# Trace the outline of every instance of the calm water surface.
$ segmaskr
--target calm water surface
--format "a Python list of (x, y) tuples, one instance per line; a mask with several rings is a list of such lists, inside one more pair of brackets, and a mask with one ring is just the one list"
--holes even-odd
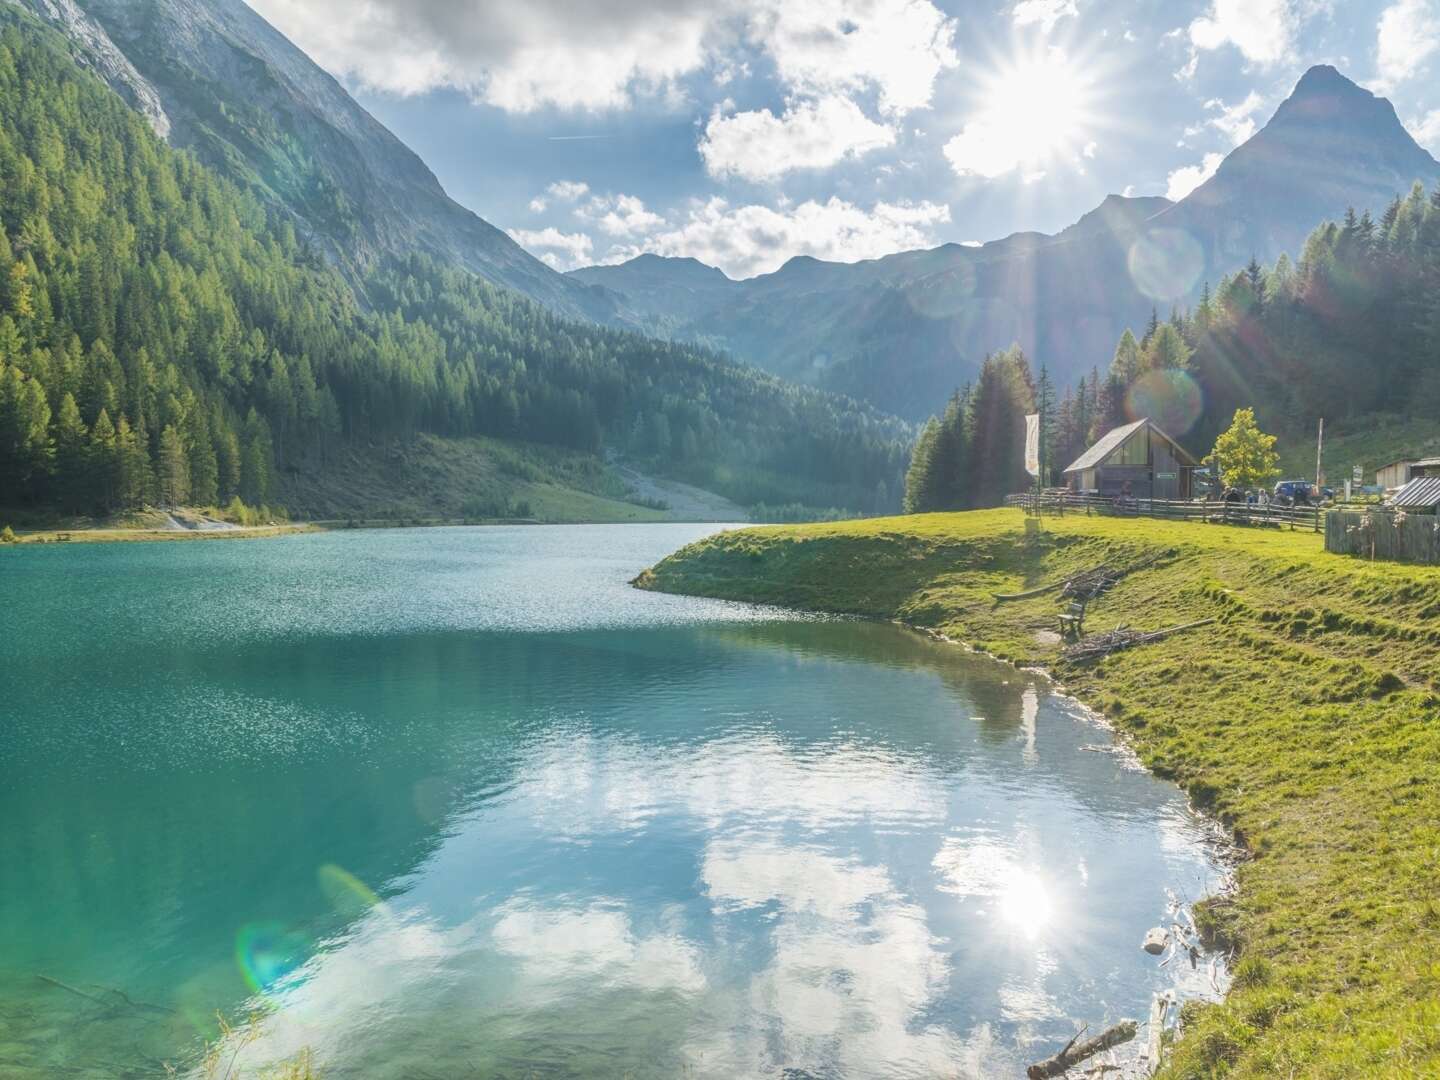
[(1110, 737), (1040, 679), (892, 627), (635, 592), (626, 580), (709, 527), (640, 526), (338, 532), (264, 541), (50, 547), (0, 552), (0, 603), (6, 635), (0, 693), (0, 1076), (151, 1076), (216, 1035), (215, 1015), (268, 1014), (240, 1061), (259, 1064), (311, 1046), (331, 1078), (542, 1076), (846, 1077), (1005, 1076), (1068, 1040), (1078, 1023), (1144, 1015), (1152, 992), (1172, 985), (1205, 993), (1210, 976), (1177, 963), (1162, 969), (1137, 944), (1164, 915), (1167, 889), (1196, 899), (1220, 879), (1214, 850), (1177, 791), (1106, 753), (1080, 752)]

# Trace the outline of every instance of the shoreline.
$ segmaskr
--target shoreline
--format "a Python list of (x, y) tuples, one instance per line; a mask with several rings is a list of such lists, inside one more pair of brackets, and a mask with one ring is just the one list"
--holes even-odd
[[(1439, 633), (1431, 621), (1440, 606), (1440, 578), (1427, 569), (1328, 556), (1313, 537), (1198, 523), (1133, 522), (1110, 518), (1045, 519), (1039, 538), (1026, 538), (1018, 511), (996, 510), (821, 525), (748, 528), (694, 543), (636, 577), (637, 587), (882, 619), (1041, 674), (1105, 723), (1153, 775), (1179, 784), (1196, 812), (1222, 826), (1244, 857), (1235, 867), (1233, 887), (1195, 908), (1207, 944), (1236, 955), (1229, 992), (1220, 1004), (1191, 1007), (1161, 1076), (1417, 1075), (1440, 1067), (1440, 975), (1430, 959), (1440, 939), (1428, 897), (1440, 887), (1432, 841), (1436, 811), (1427, 761), (1440, 757), (1440, 737), (1428, 719), (1440, 703)], [(994, 593), (1017, 594), (1096, 564), (1124, 565), (1159, 552), (1162, 560), (1122, 581), (1092, 606), (1090, 632), (1108, 631), (1119, 621), (1149, 630), (1211, 617), (1215, 624), (1080, 665), (1062, 660), (1054, 631), (1060, 609), (1054, 593), (999, 603)], [(1337, 1037), (1337, 1008), (1366, 1036), (1364, 1040)]]

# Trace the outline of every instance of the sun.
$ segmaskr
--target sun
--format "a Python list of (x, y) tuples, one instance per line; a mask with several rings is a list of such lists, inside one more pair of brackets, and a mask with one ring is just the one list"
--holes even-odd
[(1016, 56), (999, 63), (979, 81), (978, 106), (960, 133), (947, 144), (945, 151), (958, 171), (992, 178), (1018, 169), (1026, 178), (1044, 171), (1051, 163), (1063, 160), (1078, 162), (1094, 153), (1096, 89), (1093, 77), (1057, 46)]

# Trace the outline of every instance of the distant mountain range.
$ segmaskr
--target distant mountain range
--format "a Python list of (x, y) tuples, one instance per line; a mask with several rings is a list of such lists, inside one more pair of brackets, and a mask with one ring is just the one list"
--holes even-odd
[(795, 257), (774, 273), (738, 282), (692, 259), (641, 256), (626, 263), (558, 274), (487, 222), (450, 199), (422, 161), (352, 99), (345, 89), (240, 0), (11, 0), (65, 30), (77, 60), (95, 70), (166, 138), (287, 210), (297, 229), (364, 292), (366, 275), (388, 257), (425, 251), (531, 297), (561, 315), (709, 345), (792, 380), (844, 393), (908, 419), (929, 415), (957, 385), (972, 379), (986, 353), (1017, 342), (1063, 384), (1108, 361), (1121, 331), (1195, 300), (1202, 286), (1258, 257), (1263, 263), (1299, 249), (1314, 226), (1351, 206), (1375, 212), (1417, 180), (1429, 186), (1440, 180), (1440, 166), (1404, 129), (1391, 106), (1325, 65), (1309, 70), (1264, 128), (1228, 155), (1213, 176), (1181, 201), (1113, 196), (1057, 235), (1023, 232), (979, 246), (948, 245), (847, 264)]
[(919, 418), (937, 410), (954, 387), (972, 378), (985, 354), (1016, 342), (1066, 384), (1098, 364), (1103, 370), (1123, 329), (1142, 326), (1155, 306), (1164, 317), (1174, 304), (1192, 304), (1205, 284), (1245, 265), (1253, 255), (1264, 262), (1298, 251), (1312, 228), (1352, 207), (1378, 212), (1418, 180), (1430, 187), (1440, 179), (1440, 164), (1412, 139), (1388, 102), (1357, 86), (1330, 66), (1310, 68), (1266, 126), (1227, 156), (1214, 175), (1181, 201), (1113, 196), (1059, 234), (1020, 233), (977, 247), (950, 244), (846, 265), (797, 256), (773, 273), (738, 282), (694, 260), (643, 256), (619, 265), (582, 268), (569, 276), (620, 293), (630, 320), (666, 336), (706, 342), (783, 376), (853, 395), (904, 417)]
[(500, 230), (449, 198), (423, 161), (351, 98), (341, 85), (240, 0), (11, 0), (65, 31), (80, 62), (93, 69), (175, 147), (193, 150), (204, 162), (259, 191), (291, 212), (298, 232), (321, 249), (356, 282), (383, 257), (423, 251), (458, 263), (496, 284), (511, 287), (565, 315), (608, 324), (622, 323), (614, 296), (550, 269)]

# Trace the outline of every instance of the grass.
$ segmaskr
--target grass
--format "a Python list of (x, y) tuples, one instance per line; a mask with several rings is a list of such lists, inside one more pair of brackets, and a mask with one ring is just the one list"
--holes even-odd
[[(1019, 511), (996, 510), (733, 531), (688, 546), (641, 576), (642, 587), (902, 620), (943, 632), (1015, 662), (1048, 666), (1079, 697), (1106, 714), (1156, 773), (1173, 779), (1230, 828), (1250, 856), (1238, 870), (1236, 894), (1203, 907), (1204, 926), (1218, 944), (1239, 950), (1232, 987), (1223, 1004), (1186, 1006), (1185, 1031), (1162, 1075), (1170, 1078), (1440, 1076), (1440, 576), (1435, 570), (1328, 555), (1316, 534), (1191, 523), (1075, 516), (1045, 520), (1040, 537), (1027, 541)], [(1054, 629), (1059, 605), (1054, 594), (996, 605), (992, 593), (1022, 591), (1100, 562), (1124, 562), (1159, 551), (1164, 561), (1125, 580), (1090, 609), (1091, 632), (1123, 622), (1147, 630), (1214, 616), (1218, 622), (1079, 668), (1068, 667), (1037, 632)]]
[(282, 474), (273, 497), (297, 518), (332, 521), (385, 519), (418, 522), (471, 520), (522, 519), (544, 522), (643, 522), (672, 520), (669, 512), (633, 501), (627, 482), (598, 456), (555, 447), (478, 437), (448, 439), (419, 434), (413, 442), (371, 446), (351, 445), (338, 448), (322, 468), (316, 463)]
[[(1354, 431), (1332, 430), (1328, 424), (1323, 450), (1322, 461), (1328, 485), (1340, 490), (1355, 465), (1361, 465), (1364, 485), (1373, 485), (1377, 468), (1403, 457), (1440, 455), (1440, 423), (1433, 419), (1371, 416), (1356, 424)], [(1314, 479), (1316, 446), (1313, 431), (1309, 439), (1283, 439), (1278, 445), (1282, 478)]]

